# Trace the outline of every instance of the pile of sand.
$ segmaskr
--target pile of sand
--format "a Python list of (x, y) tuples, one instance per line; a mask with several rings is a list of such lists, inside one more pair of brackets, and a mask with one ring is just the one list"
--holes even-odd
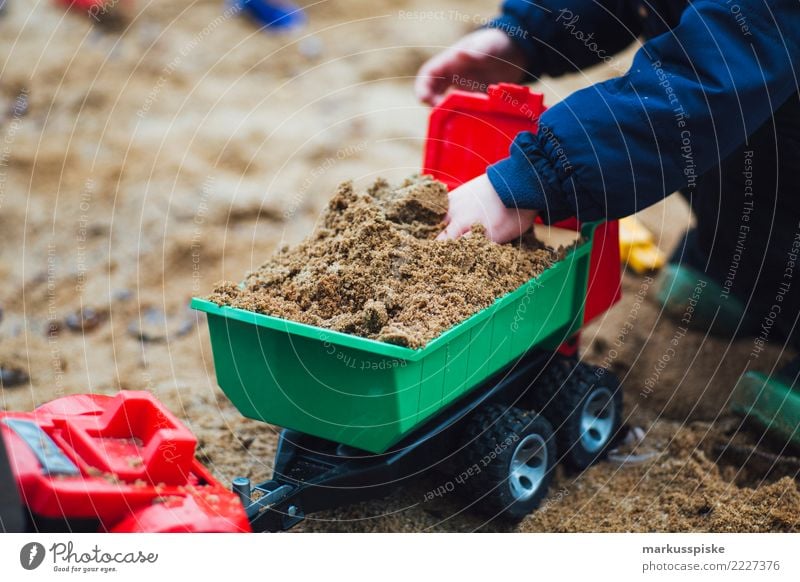
[(214, 302), (413, 348), (419, 347), (537, 275), (563, 254), (564, 249), (550, 249), (528, 234), (512, 244), (498, 245), (487, 238), (484, 228), (474, 225), (471, 236), (455, 240), (435, 241), (447, 210), (447, 187), (427, 176), (414, 176), (395, 188), (379, 178), (365, 193), (357, 193), (350, 181), (340, 185), (324, 213), (319, 226), (310, 237), (293, 249), (283, 249), (246, 278), (242, 286), (227, 282), (219, 284), (209, 298)]

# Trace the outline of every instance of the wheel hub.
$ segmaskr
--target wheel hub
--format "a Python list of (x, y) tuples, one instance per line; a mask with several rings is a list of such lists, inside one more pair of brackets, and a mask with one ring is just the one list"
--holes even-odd
[(602, 449), (609, 442), (614, 426), (615, 409), (616, 405), (614, 401), (613, 394), (608, 388), (602, 387), (591, 392), (585, 401), (581, 411), (581, 444), (587, 451), (594, 453)]
[(534, 495), (539, 488), (547, 472), (548, 456), (546, 444), (543, 438), (537, 434), (532, 434), (523, 438), (514, 451), (511, 459), (509, 481), (512, 493), (518, 501), (525, 501)]

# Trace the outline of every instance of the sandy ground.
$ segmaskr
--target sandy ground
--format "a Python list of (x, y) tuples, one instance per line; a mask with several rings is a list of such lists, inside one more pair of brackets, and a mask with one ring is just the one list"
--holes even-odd
[[(424, 58), (473, 27), (474, 20), (493, 13), (491, 1), (475, 14), (456, 1), (437, 2), (437, 13), (420, 16), (431, 5), (421, 1), (321, 2), (309, 8), (310, 26), (290, 36), (263, 34), (243, 18), (227, 14), (219, 0), (165, 2), (137, 2), (137, 14), (123, 30), (96, 26), (81, 12), (65, 13), (56, 2), (12, 3), (0, 20), (0, 278), (0, 367), (23, 371), (31, 380), (0, 391), (2, 408), (27, 410), (62, 394), (140, 389), (151, 390), (199, 436), (201, 459), (225, 482), (242, 473), (257, 479), (269, 476), (276, 429), (241, 417), (216, 386), (206, 324), (186, 307), (191, 296), (206, 294), (216, 281), (240, 278), (280, 245), (306, 236), (337, 183), (348, 178), (365, 185), (379, 175), (397, 181), (419, 167), (427, 112), (412, 97), (412, 76)], [(620, 375), (626, 390), (626, 422), (645, 431), (640, 464), (603, 463), (580, 476), (559, 474), (544, 507), (517, 527), (522, 531), (667, 530), (763, 531), (800, 529), (800, 498), (795, 479), (800, 462), (781, 457), (724, 412), (727, 396), (752, 345), (747, 340), (731, 343), (691, 333), (682, 339), (648, 395), (641, 392), (677, 328), (658, 313), (647, 279), (626, 274), (624, 301), (583, 333), (586, 359), (607, 364)], [(424, 503), (424, 493), (438, 484), (434, 475), (397, 495), (314, 517), (298, 529), (318, 531), (463, 531), (498, 528), (472, 515), (453, 496)], [(683, 202), (674, 198), (645, 212), (644, 219), (668, 251), (691, 220)], [(583, 85), (615, 73), (608, 69), (539, 84), (551, 103)], [(790, 355), (775, 345), (755, 362), (754, 368), (767, 371)], [(720, 453), (730, 439), (740, 454)], [(618, 341), (627, 320), (635, 330)]]

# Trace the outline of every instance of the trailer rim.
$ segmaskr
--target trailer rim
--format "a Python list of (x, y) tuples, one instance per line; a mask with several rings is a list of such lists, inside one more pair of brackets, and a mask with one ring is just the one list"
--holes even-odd
[(510, 463), (509, 482), (513, 496), (518, 501), (526, 501), (536, 494), (545, 478), (548, 467), (548, 456), (546, 442), (539, 434), (531, 434), (522, 439), (513, 452)]
[(592, 391), (587, 397), (582, 408), (580, 421), (581, 431), (581, 445), (589, 452), (594, 453), (600, 451), (608, 442), (614, 430), (614, 422), (616, 405), (612, 391), (605, 387), (599, 387)]

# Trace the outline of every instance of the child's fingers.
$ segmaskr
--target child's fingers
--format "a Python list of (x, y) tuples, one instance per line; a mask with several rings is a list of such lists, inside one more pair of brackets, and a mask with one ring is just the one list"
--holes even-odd
[(448, 86), (444, 78), (428, 75), (426, 76), (418, 76), (415, 82), (415, 92), (419, 100), (427, 105), (434, 106), (439, 105)]
[(434, 95), (435, 71), (436, 66), (435, 57), (423, 64), (418, 72), (415, 81), (415, 92), (418, 99), (431, 106)]
[(450, 222), (447, 226), (436, 238), (436, 240), (455, 239), (467, 232), (469, 230), (469, 226), (465, 226), (454, 222)]
[(421, 70), (415, 81), (415, 93), (419, 101), (432, 106), (433, 94), (431, 85), (433, 80), (428, 76), (423, 76)]
[(423, 64), (419, 70), (415, 82), (415, 92), (419, 100), (429, 105), (435, 105), (442, 100), (444, 94), (450, 85), (449, 75), (448, 74), (452, 64), (452, 56), (448, 50), (436, 55)]

